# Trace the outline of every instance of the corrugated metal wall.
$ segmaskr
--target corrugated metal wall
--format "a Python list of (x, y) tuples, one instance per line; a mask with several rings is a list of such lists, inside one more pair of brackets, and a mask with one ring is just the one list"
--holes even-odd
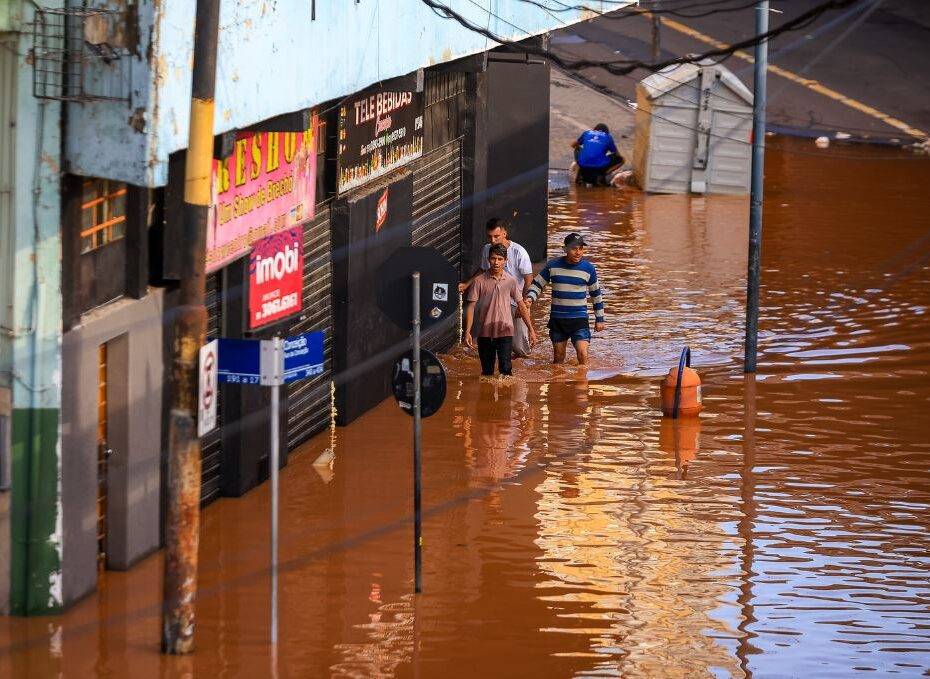
[[(461, 174), (462, 148), (461, 139), (456, 139), (424, 156), (414, 167), (413, 182), (413, 212), (412, 245), (417, 246), (428, 246), (436, 248), (457, 270), (461, 270), (462, 237), (461, 230), (461, 208), (462, 186)], [(438, 326), (424, 335), (423, 347), (434, 351), (444, 351), (457, 341), (458, 325), (457, 318), (454, 323)]]
[(332, 378), (332, 362), (333, 324), (331, 290), (332, 281), (330, 222), (330, 208), (326, 206), (317, 210), (317, 215), (304, 226), (303, 310), (289, 330), (290, 335), (320, 330), (325, 332), (324, 356), (325, 360), (323, 373), (312, 378), (291, 383), (287, 388), (287, 449), (293, 449), (330, 424), (330, 382)]
[[(201, 483), (201, 506), (205, 506), (220, 496), (222, 452), (222, 428), (223, 424), (222, 409), (222, 389), (217, 389), (217, 426), (201, 439), (202, 478)], [(205, 304), (208, 316), (207, 327), (207, 342), (222, 336), (221, 270), (207, 276), (205, 284), (206, 289)]]
[[(6, 328), (13, 328), (12, 306), (13, 302), (13, 256), (15, 245), (13, 234), (13, 189), (15, 181), (15, 122), (17, 94), (17, 35), (0, 36), (0, 325)], [(9, 339), (5, 334), (0, 337), (0, 369), (7, 364), (9, 358)], [(0, 386), (7, 386), (8, 378), (0, 371)]]

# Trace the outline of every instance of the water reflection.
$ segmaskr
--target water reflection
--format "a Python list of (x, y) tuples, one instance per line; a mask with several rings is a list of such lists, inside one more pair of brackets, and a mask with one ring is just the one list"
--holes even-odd
[[(930, 447), (923, 422), (930, 397), (930, 266), (928, 257), (930, 165), (892, 151), (841, 149), (862, 160), (793, 153), (800, 142), (776, 140), (767, 157), (759, 376), (741, 375), (746, 199), (647, 196), (634, 192), (577, 190), (552, 200), (550, 241), (556, 245), (568, 230), (584, 230), (605, 291), (609, 328), (593, 342), (591, 369), (549, 365), (546, 341), (516, 367), (513, 380), (482, 382), (475, 359), (459, 347), (443, 359), (450, 378), (448, 403), (424, 424), (424, 594), (412, 598), (410, 421), (386, 402), (348, 428), (314, 439), (282, 472), (281, 676), (486, 676), (763, 677), (876, 675), (920, 676), (930, 670)], [(156, 555), (127, 573), (108, 573), (105, 588), (63, 616), (0, 623), (0, 676), (265, 676), (268, 672), (267, 487), (240, 499), (219, 501), (204, 512), (197, 654), (189, 659), (157, 655), (161, 564)], [(699, 421), (671, 423), (658, 415), (658, 381), (688, 344), (704, 383), (705, 409)], [(327, 484), (311, 465), (327, 446), (337, 450)], [(532, 311), (542, 328), (544, 303)]]

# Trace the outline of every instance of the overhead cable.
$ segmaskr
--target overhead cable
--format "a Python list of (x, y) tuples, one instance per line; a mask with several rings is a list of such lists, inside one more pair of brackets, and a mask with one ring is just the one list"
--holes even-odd
[(420, 0), (439, 16), (455, 21), (465, 28), (513, 50), (535, 55), (549, 60), (561, 68), (574, 71), (590, 68), (600, 68), (614, 75), (626, 75), (639, 68), (656, 71), (675, 65), (687, 63), (696, 63), (709, 58), (730, 56), (736, 52), (773, 38), (783, 33), (805, 27), (827, 11), (844, 8), (860, 0), (829, 0), (785, 22), (776, 28), (759, 35), (699, 54), (693, 54), (652, 63), (639, 60), (621, 59), (604, 61), (588, 59), (568, 60), (545, 48), (535, 45), (522, 43), (505, 38), (477, 25), (450, 7), (436, 0)]

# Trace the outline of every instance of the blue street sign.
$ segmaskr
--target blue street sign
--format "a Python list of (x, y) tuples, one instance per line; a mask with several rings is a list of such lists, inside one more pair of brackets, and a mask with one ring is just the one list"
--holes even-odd
[(260, 384), (260, 342), (256, 340), (218, 338), (218, 381), (235, 384)]
[(283, 343), (284, 357), (284, 367), (283, 374), (285, 383), (307, 378), (322, 373), (324, 365), (324, 335), (323, 331), (318, 331), (285, 338)]
[[(261, 340), (218, 338), (218, 381), (233, 384), (261, 384)], [(324, 332), (318, 331), (285, 338), (283, 342), (283, 382), (288, 383), (323, 373), (324, 361)]]

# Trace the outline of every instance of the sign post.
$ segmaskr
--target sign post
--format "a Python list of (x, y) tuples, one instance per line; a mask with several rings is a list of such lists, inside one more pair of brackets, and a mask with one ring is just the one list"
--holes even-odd
[(415, 592), (419, 594), (422, 590), (422, 552), (421, 505), (421, 383), (420, 342), (420, 271), (412, 273), (413, 347), (414, 394), (413, 405), (413, 437), (414, 495), (414, 558)]
[(248, 340), (224, 338), (214, 341), (218, 381), (234, 384), (258, 384), (271, 387), (269, 472), (271, 499), (270, 539), (271, 613), (271, 637), (272, 651), (275, 658), (278, 638), (278, 576), (279, 488), (280, 412), (280, 385), (320, 374), (324, 367), (324, 332), (318, 331), (285, 338), (275, 337), (270, 340)]
[[(398, 395), (406, 391), (402, 373), (407, 372), (403, 357), (395, 367), (395, 395), (404, 410), (413, 415), (414, 531), (414, 588), (416, 593), (422, 592), (422, 551), (421, 474), (422, 470), (421, 445), (422, 397), (421, 329), (424, 324), (428, 328), (449, 322), (458, 307), (450, 298), (449, 291), (458, 283), (458, 273), (439, 251), (430, 247), (400, 247), (379, 268), (378, 306), (393, 323), (405, 330), (412, 327), (412, 349), (413, 385), (411, 385), (412, 406)], [(435, 408), (440, 406), (445, 393), (445, 375), (440, 367), (428, 365), (427, 375), (433, 388), (442, 383), (442, 396)], [(426, 296), (421, 295), (421, 284), (426, 288)], [(411, 308), (403, 301), (406, 297), (411, 303)]]
[(261, 384), (271, 388), (269, 470), (271, 498), (270, 572), (271, 582), (271, 645), (276, 648), (278, 638), (278, 542), (279, 520), (279, 447), (280, 438), (279, 431), (279, 391), (284, 378), (284, 353), (281, 337), (274, 337), (271, 341), (261, 341)]

